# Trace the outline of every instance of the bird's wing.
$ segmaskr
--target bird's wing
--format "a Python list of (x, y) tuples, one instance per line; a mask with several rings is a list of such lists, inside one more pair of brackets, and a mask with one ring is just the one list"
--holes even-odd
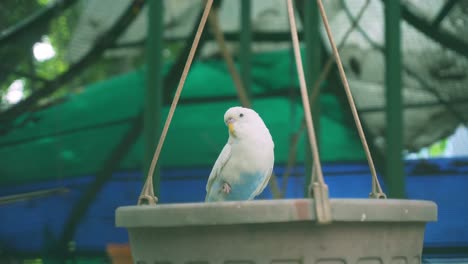
[(222, 169), (227, 162), (231, 156), (231, 146), (228, 142), (224, 147), (215, 163), (209, 176), (208, 181), (206, 186), (206, 190), (208, 193), (210, 189), (212, 184), (215, 179), (220, 173)]
[(249, 199), (252, 199), (261, 193), (267, 185), (270, 179), (272, 172), (273, 167), (272, 169), (272, 167), (263, 173), (265, 174), (261, 175), (263, 176), (263, 181), (252, 194)]

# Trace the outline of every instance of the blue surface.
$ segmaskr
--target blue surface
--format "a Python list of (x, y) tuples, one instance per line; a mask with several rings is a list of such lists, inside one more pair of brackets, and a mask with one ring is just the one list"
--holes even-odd
[[(38, 183), (19, 186), (0, 187), (0, 196), (65, 186), (70, 192), (25, 201), (21, 201), (0, 206), (0, 252), (39, 252), (58, 237), (73, 206), (93, 179), (93, 177), (88, 176), (79, 178)], [(407, 183), (406, 190), (409, 198), (435, 201), (439, 208), (439, 222), (428, 224), (425, 239), (425, 247), (468, 247), (468, 201), (464, 195), (468, 187), (468, 158), (463, 159), (441, 159), (426, 161), (410, 161), (406, 162)], [(83, 221), (79, 226), (75, 238), (77, 251), (104, 251), (107, 243), (126, 243), (128, 239), (126, 229), (114, 228), (114, 212), (118, 206), (135, 204), (142, 185), (142, 174), (135, 172), (121, 172), (113, 175), (112, 180), (107, 183), (92, 205)], [(161, 203), (202, 202), (205, 196), (205, 184), (210, 171), (208, 167), (193, 169), (167, 169), (162, 171), (161, 193), (159, 198)], [(341, 163), (325, 164), (323, 170), (332, 198), (366, 198), (371, 188), (370, 174), (366, 162), (362, 163)], [(286, 194), (287, 198), (303, 198), (304, 182), (304, 167), (296, 167), (288, 181)], [(271, 199), (271, 193), (267, 188), (258, 199)], [(284, 168), (279, 166), (275, 169), (276, 175), (282, 175)], [(278, 183), (282, 183), (282, 178), (278, 177)]]

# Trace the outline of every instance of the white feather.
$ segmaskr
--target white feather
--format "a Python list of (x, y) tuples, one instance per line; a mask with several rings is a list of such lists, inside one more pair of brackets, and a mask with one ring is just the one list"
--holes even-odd
[[(261, 193), (265, 188), (269, 181), (273, 167), (274, 159), (274, 144), (271, 136), (263, 121), (257, 113), (251, 109), (239, 107), (233, 107), (228, 110), (225, 115), (225, 122), (232, 122), (234, 129), (222, 151), (215, 163), (208, 179), (206, 187), (207, 194), (206, 201), (213, 201), (232, 200), (241, 199), (250, 200)], [(237, 196), (224, 193), (219, 190), (223, 183), (228, 183), (233, 189), (233, 193), (237, 192)], [(244, 177), (256, 177), (247, 179)], [(249, 185), (245, 185), (246, 181)]]

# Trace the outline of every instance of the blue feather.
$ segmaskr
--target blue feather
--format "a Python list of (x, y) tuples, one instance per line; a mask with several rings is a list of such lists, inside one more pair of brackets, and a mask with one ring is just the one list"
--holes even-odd
[(265, 178), (264, 172), (257, 172), (255, 173), (242, 173), (238, 181), (234, 182), (227, 182), (231, 187), (231, 191), (227, 194), (222, 191), (223, 186), (225, 182), (219, 178), (214, 181), (208, 194), (205, 200), (209, 202), (218, 201), (235, 201), (246, 200), (250, 199), (252, 195), (263, 182), (264, 182)]

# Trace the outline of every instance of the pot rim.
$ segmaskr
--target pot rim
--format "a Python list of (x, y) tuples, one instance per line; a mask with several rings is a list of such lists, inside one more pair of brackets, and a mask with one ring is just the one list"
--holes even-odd
[[(317, 221), (313, 199), (283, 199), (281, 200), (263, 200), (205, 203), (160, 204), (153, 206), (146, 205), (138, 206), (123, 206), (116, 209), (116, 226), (129, 228), (144, 227), (169, 227), (215, 225), (294, 222), (303, 221)], [(330, 199), (332, 222), (428, 222), (437, 220), (437, 206), (434, 202), (421, 200), (379, 199)]]

